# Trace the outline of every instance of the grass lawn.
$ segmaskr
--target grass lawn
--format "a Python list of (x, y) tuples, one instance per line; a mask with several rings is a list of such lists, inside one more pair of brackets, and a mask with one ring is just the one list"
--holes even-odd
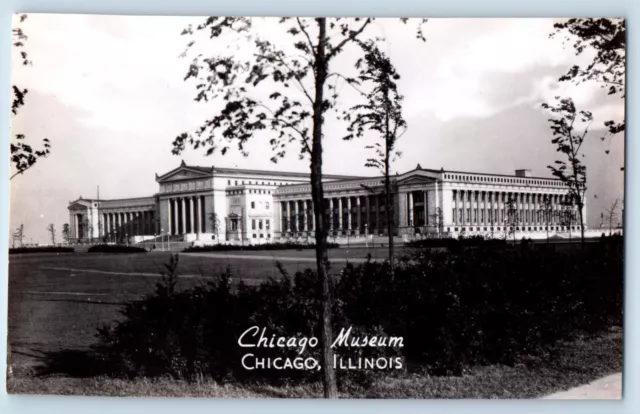
[[(119, 310), (123, 303), (152, 292), (164, 265), (169, 262), (170, 252), (128, 254), (52, 253), (10, 255), (9, 260), (9, 328), (8, 344), (11, 349), (10, 362), (16, 370), (38, 364), (46, 353), (69, 349), (82, 349), (95, 342), (96, 327), (110, 323), (120, 318)], [(278, 256), (285, 256), (291, 260), (283, 261), (284, 268), (292, 274), (310, 267), (315, 267), (313, 250), (286, 250), (282, 251), (240, 251), (191, 254), (180, 254), (179, 274), (183, 276), (178, 286), (186, 287), (209, 282), (229, 265), (233, 270), (236, 281), (242, 280), (248, 284), (256, 284), (267, 278), (280, 276), (274, 264)], [(378, 258), (386, 256), (386, 249), (339, 248), (329, 250), (330, 257), (342, 264), (346, 258), (366, 258), (369, 253)], [(274, 259), (248, 259), (252, 255), (267, 256)], [(334, 272), (338, 271), (340, 266), (334, 266)]]

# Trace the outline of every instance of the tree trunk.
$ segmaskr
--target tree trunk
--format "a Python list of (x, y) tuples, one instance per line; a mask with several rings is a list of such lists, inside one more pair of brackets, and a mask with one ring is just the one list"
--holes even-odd
[(313, 108), (313, 135), (311, 159), (311, 177), (312, 199), (316, 223), (315, 230), (316, 246), (315, 251), (318, 277), (321, 285), (322, 293), (321, 335), (322, 349), (322, 362), (324, 393), (325, 398), (337, 398), (337, 388), (336, 377), (333, 365), (333, 352), (331, 347), (332, 339), (332, 318), (330, 277), (328, 273), (327, 233), (324, 218), (324, 193), (322, 183), (322, 132), (324, 99), (323, 90), (327, 75), (327, 66), (325, 50), (326, 24), (326, 18), (317, 18), (319, 30), (315, 69), (315, 94)]
[(385, 207), (387, 219), (388, 245), (390, 268), (392, 279), (394, 276), (394, 246), (393, 223), (393, 201), (391, 192), (390, 171), (390, 152), (393, 148), (391, 140), (394, 138), (390, 136), (389, 115), (389, 105), (388, 90), (387, 88), (385, 96), (387, 106), (386, 115), (386, 125), (385, 130), (386, 134), (385, 139), (385, 161), (384, 159), (385, 167)]
[(581, 247), (584, 248), (585, 241), (584, 228), (583, 206), (583, 204), (585, 203), (581, 202), (580, 201), (579, 210), (580, 225), (581, 233)]

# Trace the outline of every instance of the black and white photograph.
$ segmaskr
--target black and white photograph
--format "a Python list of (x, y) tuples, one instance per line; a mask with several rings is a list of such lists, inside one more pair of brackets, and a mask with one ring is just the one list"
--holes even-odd
[(25, 13), (13, 15), (11, 76), (10, 221), (8, 272), (7, 393), (137, 397), (408, 399), (622, 399), (624, 262), (626, 20), (615, 18), (446, 18), (139, 16)]

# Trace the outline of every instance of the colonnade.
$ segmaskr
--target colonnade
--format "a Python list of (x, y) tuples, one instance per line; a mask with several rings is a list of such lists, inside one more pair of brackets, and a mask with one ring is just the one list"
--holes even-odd
[[(325, 208), (324, 217), (330, 234), (353, 235), (364, 234), (367, 229), (370, 233), (386, 231), (386, 215), (382, 195), (377, 195), (358, 195), (339, 197), (329, 197), (324, 199)], [(315, 220), (312, 200), (308, 199), (279, 201), (281, 218), (280, 231), (286, 233), (315, 232)]]
[[(453, 190), (452, 195), (453, 199), (452, 208), (453, 225), (459, 226), (470, 225), (484, 225), (501, 226), (505, 225), (528, 226), (572, 226), (579, 225), (577, 207), (568, 205), (568, 199), (566, 195), (558, 194), (465, 190)], [(532, 230), (530, 227), (525, 230)]]
[(204, 196), (194, 196), (179, 197), (166, 199), (168, 216), (168, 229), (163, 229), (173, 235), (180, 235), (188, 233), (206, 233), (206, 223), (205, 200)]
[(106, 212), (100, 213), (101, 220), (99, 224), (101, 229), (100, 237), (105, 236), (109, 239), (117, 239), (131, 236), (142, 235), (151, 235), (156, 233), (155, 214), (154, 210), (141, 210), (137, 211)]

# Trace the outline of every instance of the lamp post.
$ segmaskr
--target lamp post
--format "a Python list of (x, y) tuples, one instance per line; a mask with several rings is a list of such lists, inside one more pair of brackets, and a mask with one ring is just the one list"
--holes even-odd
[(365, 223), (365, 248), (368, 248), (368, 225), (369, 224)]

